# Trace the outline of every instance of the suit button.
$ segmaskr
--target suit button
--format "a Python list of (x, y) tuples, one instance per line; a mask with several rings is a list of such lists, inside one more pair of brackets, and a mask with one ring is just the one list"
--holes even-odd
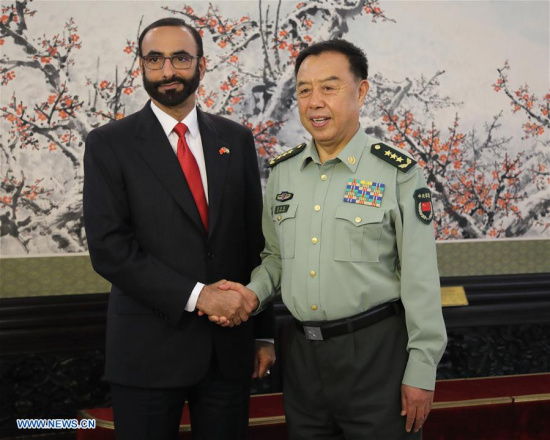
[(213, 253), (209, 252), (207, 255), (208, 259), (214, 259), (215, 255)]

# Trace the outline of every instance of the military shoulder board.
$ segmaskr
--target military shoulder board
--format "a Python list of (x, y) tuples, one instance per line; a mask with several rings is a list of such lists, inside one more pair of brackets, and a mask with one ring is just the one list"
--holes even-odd
[(397, 149), (390, 147), (383, 143), (379, 142), (372, 145), (371, 149), (371, 153), (395, 167), (399, 170), (405, 173), (409, 171), (417, 162), (406, 155), (401, 151)]
[(269, 165), (269, 167), (273, 167), (279, 163), (284, 161), (300, 153), (306, 147), (306, 143), (302, 143), (293, 148), (270, 160)]

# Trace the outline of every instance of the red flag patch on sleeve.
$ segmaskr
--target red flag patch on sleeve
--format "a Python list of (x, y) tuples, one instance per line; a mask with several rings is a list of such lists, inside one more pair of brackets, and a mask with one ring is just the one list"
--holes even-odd
[(415, 201), (415, 212), (417, 216), (422, 222), (426, 224), (430, 224), (433, 219), (434, 214), (433, 210), (432, 197), (429, 188), (420, 188), (415, 191), (413, 196)]

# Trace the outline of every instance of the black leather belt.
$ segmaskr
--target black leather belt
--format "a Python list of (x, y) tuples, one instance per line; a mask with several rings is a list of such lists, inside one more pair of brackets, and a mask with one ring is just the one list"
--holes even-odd
[(401, 300), (397, 300), (382, 304), (367, 311), (351, 317), (330, 321), (312, 321), (302, 322), (295, 319), (295, 323), (298, 329), (303, 332), (307, 340), (326, 340), (338, 336), (351, 333), (372, 325), (399, 313), (404, 309)]

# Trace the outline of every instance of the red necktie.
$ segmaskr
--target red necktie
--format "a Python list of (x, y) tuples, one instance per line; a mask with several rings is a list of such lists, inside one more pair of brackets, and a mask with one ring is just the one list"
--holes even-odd
[(177, 148), (177, 156), (191, 191), (200, 214), (201, 219), (205, 229), (208, 230), (208, 208), (201, 177), (198, 165), (185, 139), (185, 134), (189, 128), (186, 125), (180, 122), (175, 126), (173, 130), (179, 137)]

